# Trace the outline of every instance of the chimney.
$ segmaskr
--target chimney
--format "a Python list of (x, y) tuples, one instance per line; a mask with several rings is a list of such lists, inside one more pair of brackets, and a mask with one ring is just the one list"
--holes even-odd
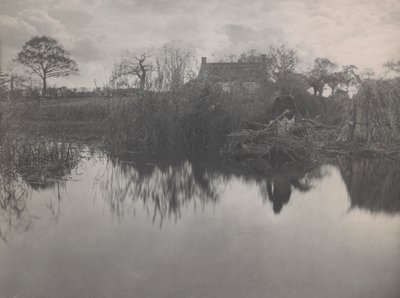
[(207, 62), (207, 58), (206, 57), (202, 57), (201, 60), (201, 64), (206, 64)]

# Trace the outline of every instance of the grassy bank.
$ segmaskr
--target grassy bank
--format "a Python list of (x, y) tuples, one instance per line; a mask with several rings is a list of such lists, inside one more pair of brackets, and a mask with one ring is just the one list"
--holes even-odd
[[(196, 83), (186, 87), (178, 92), (137, 92), (123, 96), (114, 95), (112, 90), (104, 90), (95, 97), (75, 99), (65, 99), (34, 101), (1, 102), (2, 116), (1, 132), (19, 137), (26, 136), (38, 138), (43, 137), (62, 140), (100, 143), (112, 151), (122, 151), (126, 150), (171, 153), (204, 150), (220, 151), (227, 143), (227, 138), (232, 132), (240, 130), (247, 122), (266, 123), (272, 119), (272, 105), (278, 90), (271, 88), (266, 88), (251, 93), (240, 89), (225, 93), (217, 86)], [(398, 81), (393, 82), (366, 82), (357, 95), (352, 99), (341, 97), (320, 98), (312, 96), (304, 90), (295, 92), (296, 105), (299, 121), (296, 137), (286, 139), (269, 132), (260, 137), (261, 150), (272, 143), (289, 152), (295, 159), (296, 156), (318, 158), (316, 153), (331, 154), (359, 154), (374, 156), (387, 156), (398, 158), (398, 130), (399, 126), (398, 111)], [(361, 117), (369, 126), (367, 130), (360, 122)], [(379, 124), (384, 128), (378, 130)]]
[(96, 97), (84, 99), (52, 100), (44, 100), (40, 102), (19, 102), (3, 104), (2, 108), (8, 111), (3, 123), (17, 135), (26, 134), (38, 136), (45, 136), (60, 139), (71, 139), (87, 141), (93, 140), (105, 142), (109, 145), (128, 147), (137, 150), (157, 151), (162, 150), (190, 150), (198, 148), (212, 149), (219, 148), (224, 142), (224, 138), (233, 130), (239, 127), (246, 118), (256, 121), (266, 121), (269, 116), (272, 95), (266, 91), (251, 94), (247, 94), (238, 92), (226, 93), (212, 86), (199, 86), (195, 85), (175, 93), (163, 92), (156, 93), (152, 92), (135, 93), (126, 97), (116, 96), (106, 90)]

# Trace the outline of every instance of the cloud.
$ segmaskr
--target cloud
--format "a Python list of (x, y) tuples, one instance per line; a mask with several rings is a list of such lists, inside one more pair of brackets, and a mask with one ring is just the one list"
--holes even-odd
[(5, 15), (0, 15), (0, 20), (1, 36), (4, 41), (6, 41), (4, 44), (8, 47), (17, 47), (21, 45), (27, 38), (37, 32), (36, 28), (23, 20), (13, 17)]
[(15, 58), (17, 53), (27, 39), (36, 33), (36, 27), (32, 26), (26, 22), (17, 18), (5, 15), (0, 15), (0, 36), (2, 41), (0, 46), (2, 47), (1, 52), (0, 63), (1, 67), (5, 67), (6, 65), (11, 63), (11, 60)]
[(49, 15), (56, 19), (61, 23), (65, 25), (66, 29), (72, 32), (76, 32), (80, 30), (90, 24), (91, 20), (93, 19), (93, 15), (87, 12), (70, 8), (54, 8), (49, 11)]
[(274, 45), (278, 43), (283, 43), (286, 37), (284, 32), (280, 29), (274, 26), (270, 26), (269, 28), (263, 28), (259, 30), (246, 26), (233, 24), (230, 24), (223, 26), (222, 31), (226, 34), (231, 45), (233, 47), (241, 46), (244, 49), (248, 48), (251, 44), (260, 46), (264, 48), (265, 51), (268, 45)]
[(400, 55), (400, 2), (396, 0), (249, 0), (245, 3), (241, 0), (206, 0), (202, 1), (188, 0), (72, 0), (68, 1), (54, 0), (6, 0), (2, 7), (2, 15), (0, 20), (4, 59), (8, 59), (17, 53), (24, 42), (34, 35), (46, 34), (55, 37), (66, 47), (81, 66), (81, 82), (93, 82), (89, 76), (97, 76), (98, 80), (105, 78), (113, 63), (124, 50), (153, 46), (157, 47), (171, 40), (182, 40), (192, 44), (197, 50), (197, 54), (203, 56), (236, 54), (253, 48), (263, 52), (267, 51), (269, 45), (278, 45), (282, 43), (297, 49), (305, 63), (311, 63), (315, 57), (326, 57), (340, 64), (357, 64), (360, 68), (371, 67), (379, 72), (382, 63), (386, 60)]
[(65, 39), (69, 35), (66, 31), (65, 25), (59, 21), (51, 17), (48, 12), (40, 9), (25, 9), (18, 13), (18, 19), (19, 19), (27, 23), (36, 29), (37, 34), (42, 35), (48, 35), (56, 37)]
[(254, 40), (258, 40), (260, 39), (259, 32), (249, 27), (240, 25), (231, 24), (229, 25), (224, 25), (223, 30), (228, 37), (229, 41), (233, 44), (247, 43), (248, 42)]
[(101, 61), (102, 57), (103, 57), (102, 52), (99, 47), (97, 42), (90, 37), (83, 37), (85, 38), (80, 38), (75, 41), (72, 47), (71, 52), (75, 58), (79, 61), (84, 62), (88, 62)]

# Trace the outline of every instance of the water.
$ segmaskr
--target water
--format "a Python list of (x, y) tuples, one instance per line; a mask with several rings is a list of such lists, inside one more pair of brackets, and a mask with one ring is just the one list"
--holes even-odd
[(396, 165), (375, 161), (346, 159), (312, 168), (299, 168), (284, 172), (273, 172), (266, 174), (264, 166), (255, 161), (233, 165), (197, 161), (141, 161), (110, 158), (101, 153), (80, 152), (81, 161), (65, 164), (61, 169), (55, 166), (8, 177), (3, 172), (0, 213), (0, 297), (83, 297), (364, 297), (400, 297), (400, 170)]

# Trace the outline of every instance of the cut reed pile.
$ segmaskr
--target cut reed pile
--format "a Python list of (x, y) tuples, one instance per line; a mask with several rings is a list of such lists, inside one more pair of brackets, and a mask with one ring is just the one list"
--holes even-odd
[(276, 165), (289, 164), (300, 162), (310, 162), (317, 161), (318, 150), (322, 147), (323, 141), (314, 131), (318, 128), (319, 124), (309, 119), (302, 119), (295, 122), (290, 132), (286, 133), (279, 133), (277, 127), (276, 119), (269, 124), (264, 127), (266, 128), (256, 130), (244, 129), (230, 134), (228, 140), (227, 144), (224, 149), (225, 153), (242, 156), (254, 156), (265, 160)]
[(400, 127), (400, 79), (394, 79), (392, 80), (376, 80), (378, 81), (369, 80), (363, 83), (358, 92), (349, 102), (347, 109), (347, 116), (348, 120), (342, 128), (337, 140), (341, 142), (378, 142), (391, 143), (400, 141), (399, 129)]

